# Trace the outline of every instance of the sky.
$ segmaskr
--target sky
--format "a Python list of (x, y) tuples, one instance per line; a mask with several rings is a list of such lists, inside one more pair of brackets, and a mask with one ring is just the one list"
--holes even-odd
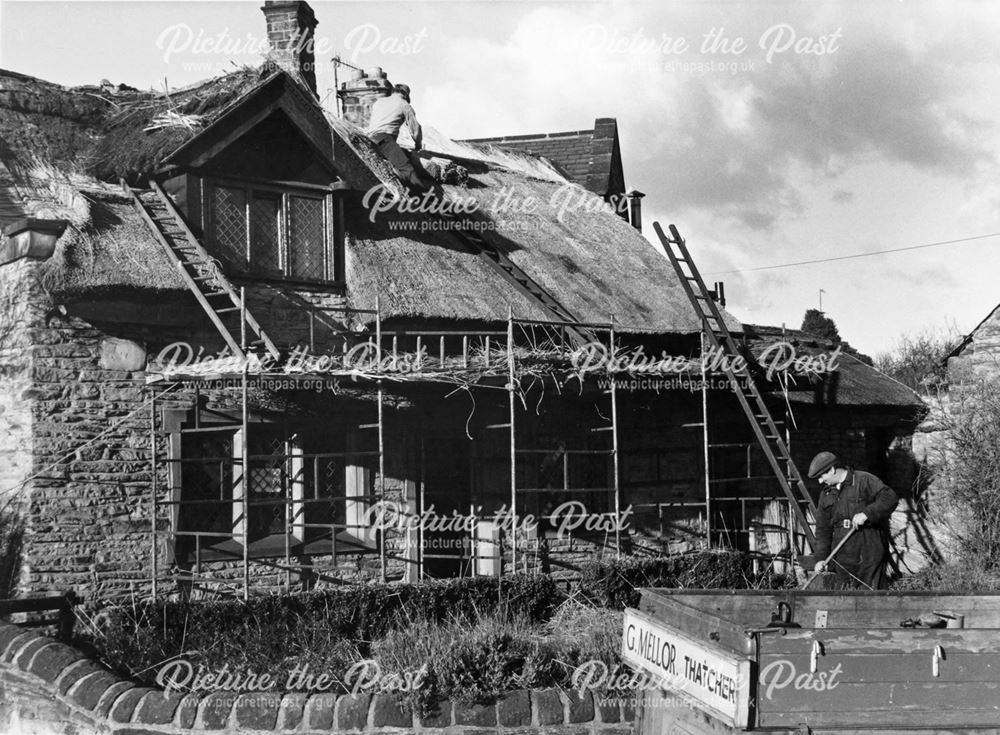
[[(968, 332), (1000, 302), (1000, 176), (1000, 5), (984, 0), (908, 0), (756, 2), (685, 0), (678, 2), (315, 2), (320, 93), (331, 105), (335, 54), (358, 67), (382, 66), (393, 81), (409, 83), (421, 122), (454, 139), (591, 128), (599, 116), (618, 120), (627, 187), (643, 191), (645, 235), (653, 239), (651, 222), (676, 224), (707, 281), (724, 280), (729, 310), (744, 322), (799, 327), (806, 308), (822, 308), (852, 345), (872, 356), (895, 348), (902, 334)], [(107, 80), (146, 89), (183, 86), (239, 66), (258, 63), (265, 38), (261, 2), (0, 2), (0, 67), (71, 86)], [(857, 258), (851, 256), (955, 240), (960, 242)], [(351, 72), (340, 66), (339, 81)]]

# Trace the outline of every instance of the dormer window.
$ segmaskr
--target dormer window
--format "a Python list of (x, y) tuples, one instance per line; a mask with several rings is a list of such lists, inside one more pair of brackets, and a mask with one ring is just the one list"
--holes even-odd
[(315, 189), (277, 186), (228, 180), (209, 180), (207, 184), (207, 220), (209, 239), (215, 251), (235, 274), (302, 281), (342, 281), (342, 256), (335, 213), (335, 204), (332, 192)]

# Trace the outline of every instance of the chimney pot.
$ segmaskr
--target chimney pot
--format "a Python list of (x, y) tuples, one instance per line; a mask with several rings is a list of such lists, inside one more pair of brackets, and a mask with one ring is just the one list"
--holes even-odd
[(341, 105), (343, 117), (363, 129), (367, 128), (370, 118), (371, 108), (376, 100), (389, 94), (393, 88), (382, 67), (374, 67), (361, 72), (356, 72), (354, 78), (341, 84), (341, 88), (337, 92)]
[(628, 193), (629, 207), (629, 218), (630, 222), (634, 228), (641, 232), (642, 231), (641, 210), (641, 199), (646, 195), (638, 190), (633, 190)]

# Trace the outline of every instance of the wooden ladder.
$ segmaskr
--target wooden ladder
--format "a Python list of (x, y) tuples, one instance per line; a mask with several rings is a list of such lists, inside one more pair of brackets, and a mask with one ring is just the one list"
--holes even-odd
[(245, 314), (246, 325), (256, 338), (246, 346), (253, 348), (263, 348), (276, 361), (280, 360), (280, 352), (252, 315), (245, 309), (240, 297), (222, 271), (217, 260), (207, 252), (193, 233), (171, 199), (155, 180), (151, 185), (152, 192), (139, 192), (131, 188), (127, 188), (135, 206), (165, 252), (175, 264), (182, 278), (233, 354), (242, 360), (247, 358), (242, 343), (241, 326), (239, 322), (227, 324), (226, 318), (234, 315)]
[(460, 229), (454, 229), (453, 233), (479, 255), (519, 292), (540, 306), (554, 321), (562, 323), (568, 338), (574, 347), (579, 347), (598, 340), (591, 330), (580, 324), (580, 320), (561, 304), (546, 290), (502, 252), (478, 234)]
[(723, 371), (753, 429), (755, 436), (796, 516), (801, 529), (811, 549), (815, 547), (815, 536), (802, 509), (802, 503), (815, 517), (816, 507), (777, 427), (762, 395), (749, 371), (748, 362), (740, 354), (712, 295), (708, 290), (686, 247), (685, 242), (674, 225), (669, 226), (671, 237), (666, 236), (658, 222), (654, 222), (654, 228), (692, 306), (698, 315), (709, 343), (724, 359), (722, 363)]

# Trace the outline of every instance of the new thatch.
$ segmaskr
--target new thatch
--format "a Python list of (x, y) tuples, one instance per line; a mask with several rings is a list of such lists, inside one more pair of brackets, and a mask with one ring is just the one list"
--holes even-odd
[[(593, 196), (575, 184), (545, 181), (486, 164), (470, 171), (470, 187), (445, 186), (448, 196), (455, 200), (471, 197), (479, 205), (478, 216), (465, 223), (507, 256), (582, 321), (606, 323), (613, 319), (624, 332), (696, 332), (701, 328), (666, 259), (632, 227), (612, 213), (596, 206)], [(374, 294), (381, 294), (383, 311), (389, 315), (409, 317), (424, 315), (455, 319), (474, 318), (505, 321), (509, 305), (519, 318), (550, 319), (538, 305), (496, 274), (483, 258), (467, 250), (457, 236), (447, 230), (401, 236), (390, 228), (408, 221), (379, 214), (373, 224), (361, 210), (347, 222), (351, 238), (347, 265), (352, 307), (372, 309)], [(516, 192), (516, 197), (536, 201), (535, 212), (504, 211), (497, 198), (505, 191)], [(562, 197), (589, 205), (559, 212)], [(729, 326), (737, 330), (740, 324), (732, 319)]]

